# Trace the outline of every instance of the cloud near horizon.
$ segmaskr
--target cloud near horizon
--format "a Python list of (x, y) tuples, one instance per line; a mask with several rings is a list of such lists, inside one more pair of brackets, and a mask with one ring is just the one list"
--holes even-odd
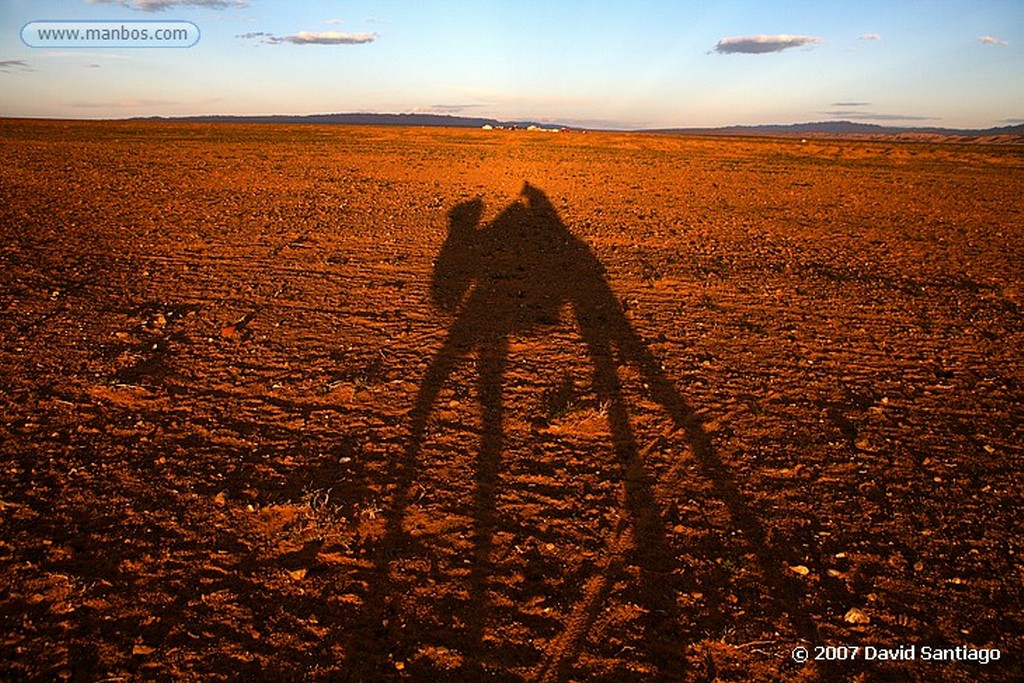
[(887, 121), (933, 121), (942, 120), (938, 117), (928, 116), (893, 114), (885, 114), (859, 111), (855, 110), (832, 110), (821, 113), (837, 119), (864, 120)]
[(411, 109), (412, 113), (454, 114), (477, 108), (484, 107), (484, 104), (437, 104), (426, 106), (418, 106)]
[(162, 106), (171, 106), (181, 104), (178, 102), (170, 100), (142, 98), (123, 98), (113, 101), (92, 102), (84, 101), (77, 101), (67, 102), (68, 106), (79, 108), (109, 108), (124, 109), (144, 107)]
[(28, 63), (24, 60), (12, 59), (0, 60), (0, 72), (19, 71), (25, 70), (30, 71), (32, 70)]
[(878, 41), (882, 39), (881, 35), (877, 33), (866, 33), (859, 36), (858, 40), (873, 41)]
[(855, 101), (842, 101), (838, 102), (834, 102), (831, 106), (838, 107), (851, 107), (870, 106), (871, 102)]
[(277, 45), (283, 43), (289, 43), (297, 45), (339, 45), (362, 44), (373, 42), (379, 37), (376, 33), (344, 33), (333, 31), (316, 32), (300, 31), (296, 33), (284, 36), (278, 36), (265, 32), (251, 32), (237, 35), (236, 38), (249, 39), (258, 39), (265, 44)]
[(715, 51), (723, 54), (730, 53), (761, 54), (781, 51), (790, 48), (823, 43), (823, 39), (813, 36), (779, 34), (781, 35), (759, 35), (723, 38), (716, 43)]
[(86, 0), (90, 4), (117, 4), (132, 9), (148, 12), (158, 12), (177, 7), (194, 7), (217, 10), (245, 8), (249, 6), (247, 0)]
[(986, 44), (998, 45), (1003, 46), (1008, 45), (1008, 42), (999, 38), (992, 36), (987, 35), (985, 36), (980, 36), (976, 39), (981, 43)]

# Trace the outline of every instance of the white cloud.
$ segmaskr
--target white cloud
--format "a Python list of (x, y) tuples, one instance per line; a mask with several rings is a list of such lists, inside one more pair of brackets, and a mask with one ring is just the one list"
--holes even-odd
[(378, 36), (374, 33), (345, 33), (333, 31), (318, 32), (300, 31), (300, 32), (282, 37), (278, 40), (295, 44), (319, 44), (324, 45), (357, 44), (373, 42)]
[(876, 33), (866, 33), (859, 36), (859, 40), (878, 41), (882, 39), (880, 34)]
[(324, 21), (325, 24), (336, 25), (343, 23), (342, 20), (338, 19), (334, 18), (336, 19), (328, 19)]
[(714, 51), (721, 53), (736, 53), (757, 54), (777, 52), (790, 48), (822, 43), (823, 39), (813, 36), (792, 35), (783, 34), (779, 35), (759, 35), (724, 38), (718, 41)]
[(283, 43), (289, 43), (299, 45), (308, 45), (312, 44), (325, 45), (343, 45), (371, 43), (379, 37), (376, 33), (345, 33), (333, 31), (318, 32), (302, 31), (284, 36), (276, 36), (270, 33), (260, 31), (236, 35), (237, 38), (246, 39), (257, 39), (266, 44), (275, 45)]
[(244, 0), (86, 0), (91, 4), (118, 4), (132, 9), (149, 12), (158, 12), (177, 7), (194, 7), (219, 10), (234, 8), (243, 8), (248, 6), (248, 2)]
[(980, 42), (986, 44), (999, 45), (1003, 46), (1008, 45), (1008, 42), (999, 38), (992, 36), (985, 35), (987, 36), (980, 36), (976, 39)]

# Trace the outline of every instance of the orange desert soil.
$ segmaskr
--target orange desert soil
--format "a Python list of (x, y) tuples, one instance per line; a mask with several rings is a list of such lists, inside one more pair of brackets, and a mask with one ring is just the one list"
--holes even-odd
[[(776, 681), (1009, 681), (1024, 678), (1024, 476), (1024, 149), (879, 141), (732, 139), (602, 133), (6, 120), (0, 128), (0, 678), (49, 680)], [(860, 646), (848, 661), (794, 662), (790, 652), (798, 646)], [(962, 652), (999, 651), (998, 662), (928, 661), (924, 647)], [(864, 649), (916, 645), (915, 659), (869, 662)]]

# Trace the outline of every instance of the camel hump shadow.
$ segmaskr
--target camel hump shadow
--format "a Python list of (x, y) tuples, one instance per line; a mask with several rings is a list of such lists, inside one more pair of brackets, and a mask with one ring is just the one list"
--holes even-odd
[[(495, 337), (526, 331), (537, 325), (559, 324), (564, 305), (571, 304), (578, 319), (599, 315), (602, 325), (613, 323), (612, 330), (622, 331), (626, 322), (618, 302), (606, 280), (604, 267), (588, 245), (570, 232), (543, 191), (525, 182), (518, 197), (491, 222), (482, 226), (483, 201), (476, 199), (458, 204), (449, 211), (448, 233), (434, 264), (431, 290), (434, 303), (440, 308), (456, 314), (459, 321), (472, 321), (474, 328), (471, 337)], [(460, 329), (457, 321), (453, 329)]]

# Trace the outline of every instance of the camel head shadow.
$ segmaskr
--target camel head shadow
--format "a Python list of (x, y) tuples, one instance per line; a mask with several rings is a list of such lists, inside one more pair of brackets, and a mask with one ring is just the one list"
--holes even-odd
[(447, 311), (453, 311), (457, 309), (471, 284), (475, 262), (474, 249), (480, 221), (483, 211), (483, 202), (479, 198), (458, 204), (448, 212), (448, 234), (440, 252), (435, 260), (431, 291), (433, 302), (440, 308)]

